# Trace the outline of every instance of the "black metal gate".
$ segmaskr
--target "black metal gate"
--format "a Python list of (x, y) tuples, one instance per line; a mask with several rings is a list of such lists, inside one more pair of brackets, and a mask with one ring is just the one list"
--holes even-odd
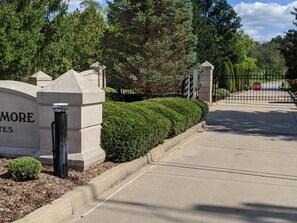
[(290, 90), (291, 90), (290, 82), (286, 79), (284, 75), (264, 74), (248, 74), (244, 75), (220, 75), (214, 76), (213, 93), (213, 101), (223, 101), (231, 103), (294, 103), (295, 101), (294, 97)]

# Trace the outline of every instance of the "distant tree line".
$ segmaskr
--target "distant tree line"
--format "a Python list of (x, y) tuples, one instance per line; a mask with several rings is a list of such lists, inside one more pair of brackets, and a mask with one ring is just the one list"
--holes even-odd
[[(288, 73), (294, 76), (296, 72), (296, 61), (293, 56), (296, 47), (297, 31), (289, 31), (285, 38), (278, 37), (269, 42), (263, 43), (257, 43), (241, 30), (241, 19), (226, 0), (116, 0), (109, 2), (107, 8), (103, 9), (96, 0), (82, 0), (79, 9), (69, 13), (68, 6), (68, 0), (1, 0), (0, 5), (0, 79), (26, 80), (28, 76), (39, 70), (43, 71), (54, 77), (59, 76), (71, 68), (80, 71), (87, 69), (90, 64), (99, 61), (107, 66), (108, 81), (119, 87), (133, 83), (137, 89), (149, 95), (164, 94), (173, 92), (180, 88), (181, 80), (195, 69), (199, 68), (199, 64), (207, 60), (215, 66), (216, 75), (223, 80), (226, 73), (237, 76), (260, 69), (266, 72), (283, 73), (288, 69)], [(233, 89), (240, 87), (240, 83), (220, 83)]]

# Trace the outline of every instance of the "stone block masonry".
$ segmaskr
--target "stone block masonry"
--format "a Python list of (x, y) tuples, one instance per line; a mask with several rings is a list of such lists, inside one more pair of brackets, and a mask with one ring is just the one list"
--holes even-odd
[[(31, 79), (36, 86), (24, 83), (13, 81), (0, 81), (0, 155), (5, 157), (32, 156), (38, 158), (44, 163), (52, 163), (52, 148), (51, 123), (54, 119), (53, 103), (69, 103), (68, 122), (68, 152), (69, 166), (78, 169), (82, 170), (86, 169), (93, 164), (104, 161), (105, 157), (105, 153), (100, 146), (100, 137), (102, 118), (102, 104), (105, 99), (105, 92), (72, 69), (53, 81), (45, 74), (41, 72), (35, 73)], [(38, 79), (42, 81), (42, 84), (38, 83)]]

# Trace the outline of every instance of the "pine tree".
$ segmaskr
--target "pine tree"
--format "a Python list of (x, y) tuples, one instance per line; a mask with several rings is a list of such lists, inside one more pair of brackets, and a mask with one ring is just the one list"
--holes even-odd
[(180, 88), (180, 86), (184, 77), (192, 73), (195, 62), (195, 55), (194, 50), (195, 38), (192, 32), (192, 5), (190, 0), (161, 0), (157, 1), (151, 0), (116, 0), (109, 4), (110, 10), (108, 14), (108, 18), (110, 29), (107, 38), (107, 45), (106, 52), (109, 56), (109, 67), (117, 77), (120, 77), (125, 80), (131, 79), (136, 81), (136, 86), (148, 95), (154, 95), (170, 93)]

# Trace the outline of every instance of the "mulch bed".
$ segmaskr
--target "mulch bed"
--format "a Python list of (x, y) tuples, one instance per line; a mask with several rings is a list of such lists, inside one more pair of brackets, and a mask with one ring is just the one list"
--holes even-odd
[(60, 197), (74, 188), (88, 183), (93, 178), (101, 174), (107, 170), (119, 164), (107, 162), (93, 166), (87, 170), (82, 172), (71, 169), (70, 168), (68, 174), (69, 176), (67, 180), (53, 176), (53, 167), (44, 165), (41, 173), (38, 179), (22, 182), (17, 182), (11, 179), (10, 178), (7, 172), (7, 166), (11, 159), (4, 158), (0, 158), (0, 223), (12, 222), (23, 217), (33, 211), (47, 204)]

